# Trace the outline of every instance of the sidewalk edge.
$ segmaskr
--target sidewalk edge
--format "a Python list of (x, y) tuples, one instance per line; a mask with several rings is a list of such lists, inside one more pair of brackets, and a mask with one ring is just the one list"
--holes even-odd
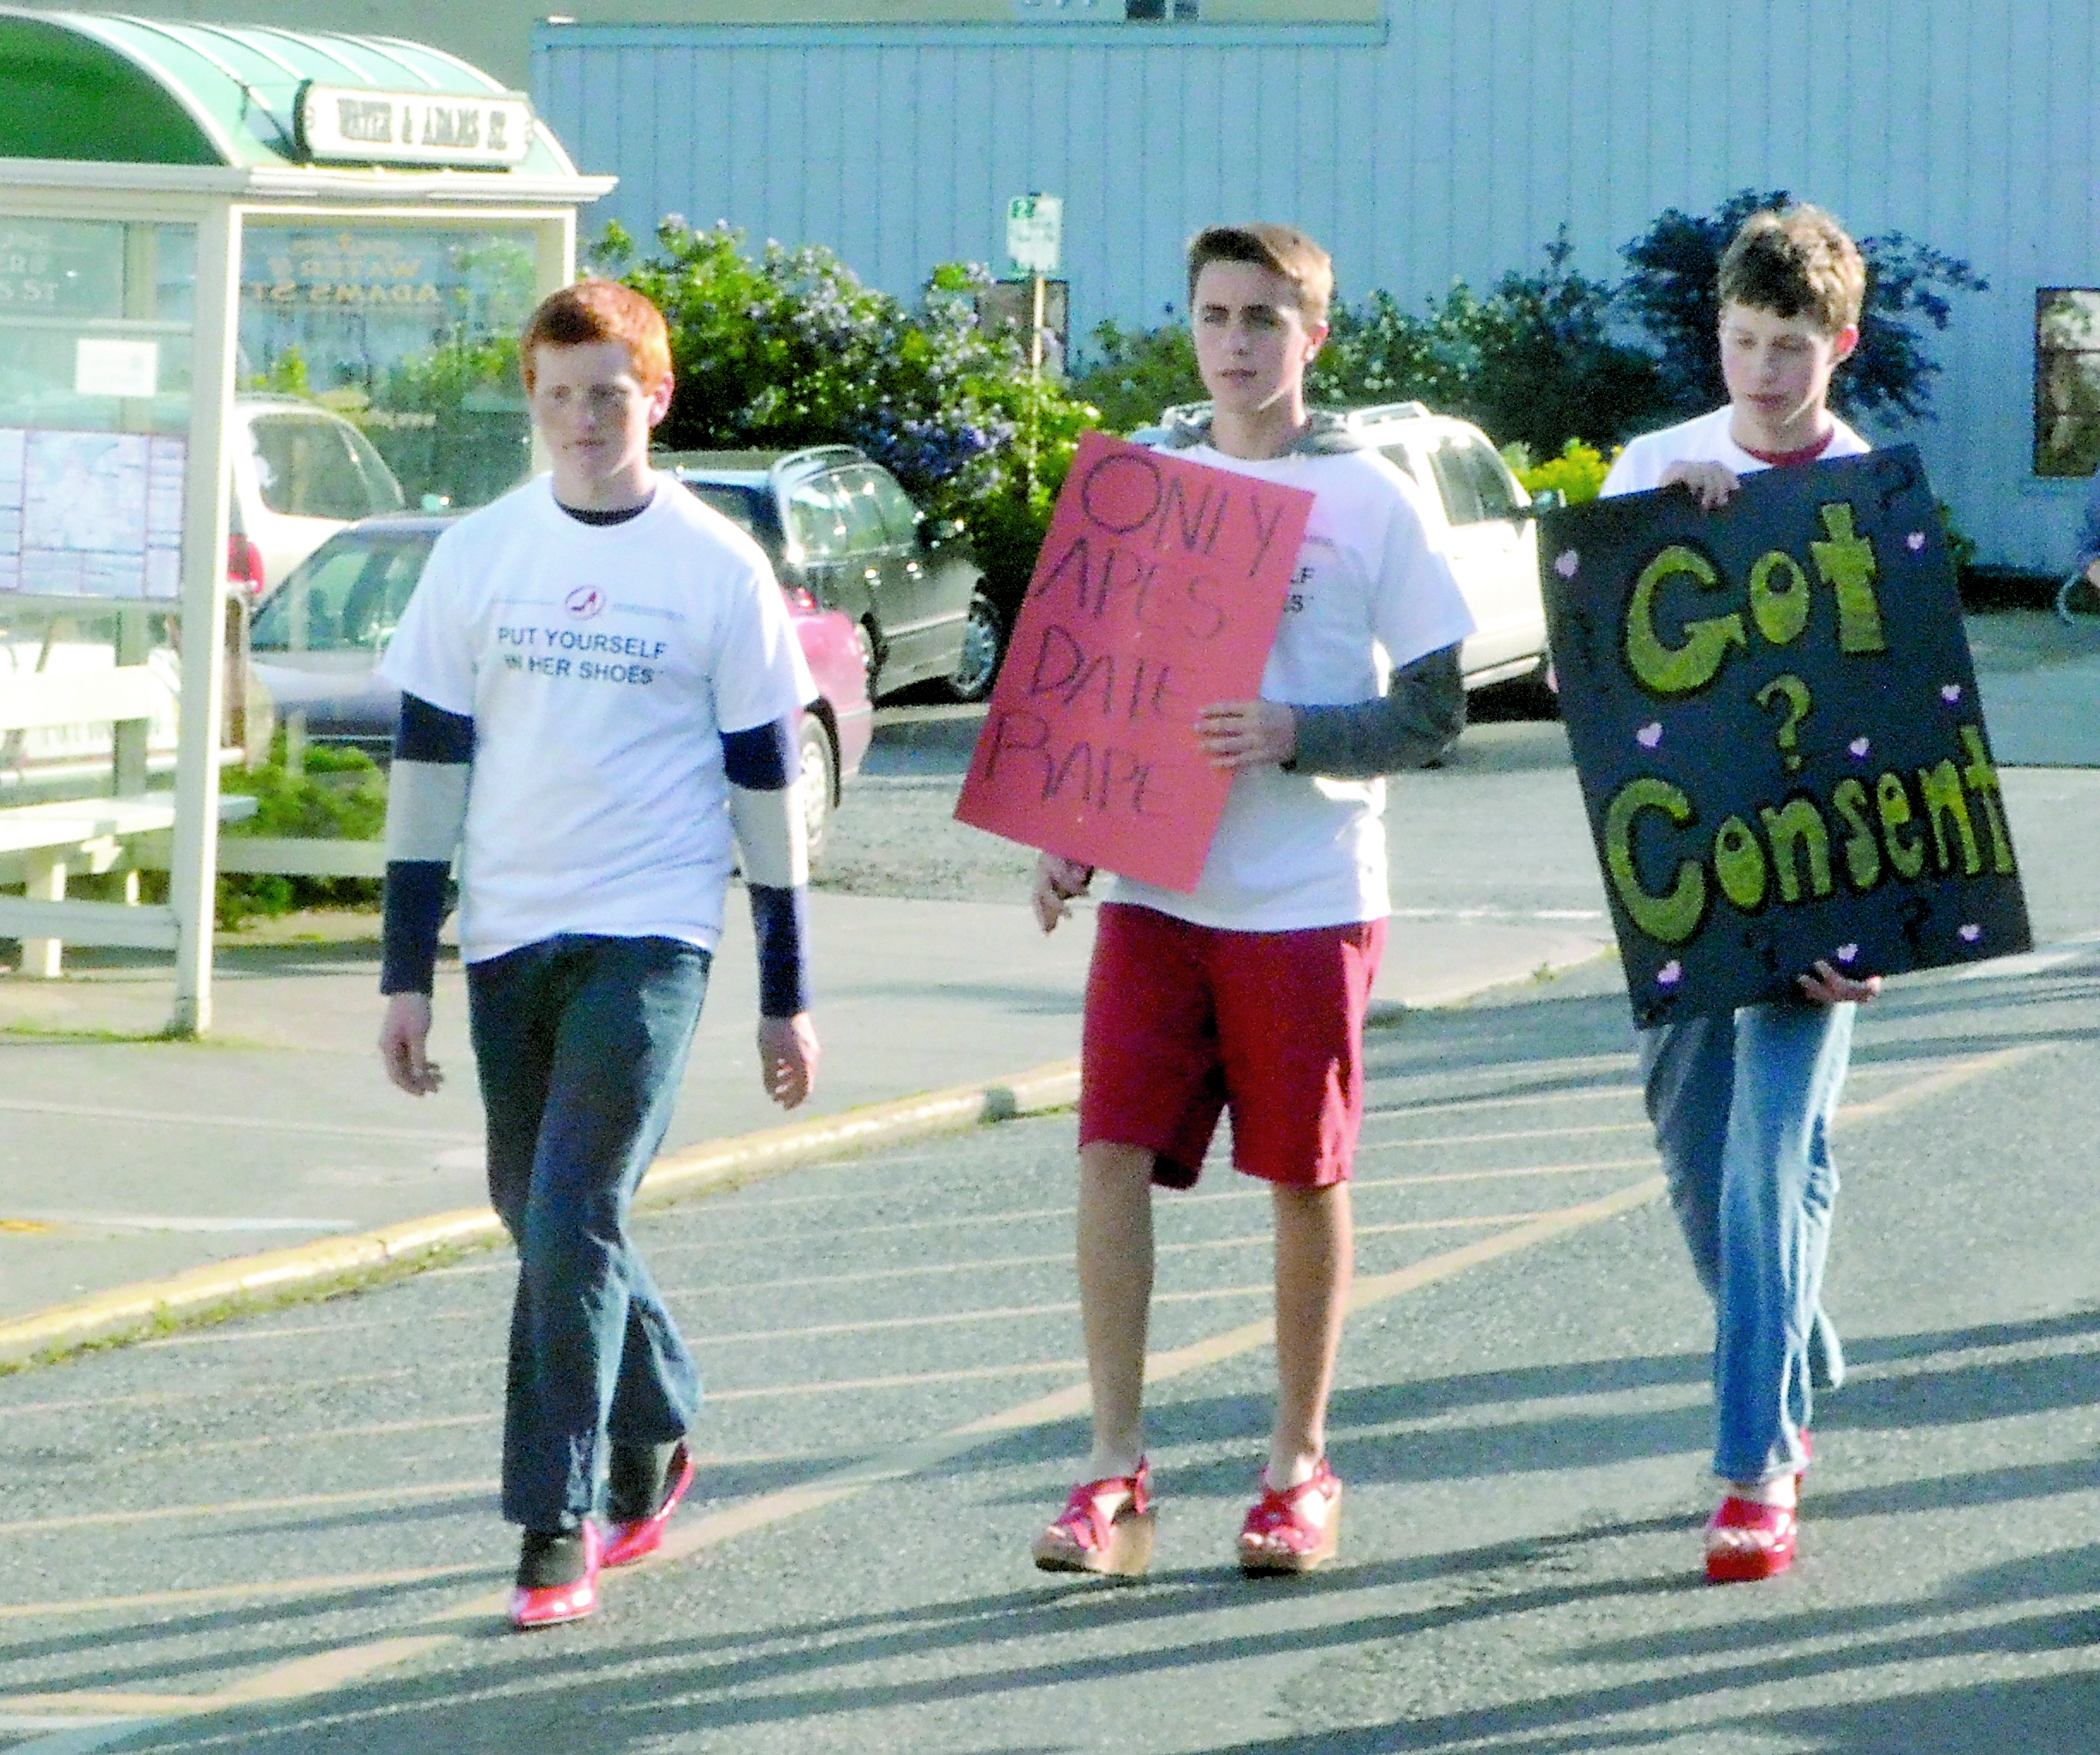
[[(0, 1323), (0, 1374), (53, 1361), (78, 1347), (133, 1342), (182, 1324), (207, 1322), (331, 1283), (344, 1290), (390, 1271), (399, 1272), (451, 1252), (489, 1247), (504, 1241), (502, 1224), (487, 1207), (446, 1212), (189, 1270), (162, 1279), (136, 1283)], [(658, 1158), (644, 1178), (635, 1204), (644, 1209), (663, 1207), (705, 1191), (733, 1187), (840, 1153), (858, 1153), (1071, 1106), (1077, 1100), (1078, 1064), (1077, 1058), (1045, 1064), (1002, 1079), (959, 1086), (691, 1147)]]

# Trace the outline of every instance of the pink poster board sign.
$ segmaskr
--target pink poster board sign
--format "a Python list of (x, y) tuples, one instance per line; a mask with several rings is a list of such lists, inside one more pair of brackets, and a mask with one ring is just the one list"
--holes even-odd
[(964, 823), (1102, 868), (1187, 893), (1195, 888), (1226, 801), (1230, 776), (1211, 766), (1195, 740), (1194, 717), (1206, 704), (1255, 698), (1313, 504), (1314, 496), (1090, 432), (1079, 445), (1016, 622), (955, 815)]

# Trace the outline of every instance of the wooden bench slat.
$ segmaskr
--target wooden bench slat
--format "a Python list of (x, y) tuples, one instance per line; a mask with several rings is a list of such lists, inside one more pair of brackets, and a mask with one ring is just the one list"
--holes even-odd
[(166, 680), (149, 666), (140, 665), (80, 672), (15, 673), (0, 672), (0, 732), (40, 728), (77, 723), (124, 722), (150, 718), (169, 698)]
[(174, 908), (162, 905), (130, 905), (119, 903), (30, 900), (20, 896), (0, 894), (0, 936), (27, 940), (55, 939), (72, 943), (155, 949), (174, 949), (177, 944), (177, 923)]

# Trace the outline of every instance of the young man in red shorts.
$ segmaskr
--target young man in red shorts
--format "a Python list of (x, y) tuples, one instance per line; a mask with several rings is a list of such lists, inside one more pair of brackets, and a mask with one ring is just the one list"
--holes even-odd
[[(1324, 338), (1334, 277), (1327, 253), (1291, 228), (1261, 224), (1206, 229), (1188, 250), (1190, 313), (1210, 414), (1164, 442), (1193, 461), (1307, 490), (1316, 498), (1259, 699), (1215, 704), (1200, 712), (1190, 733), (1233, 782), (1222, 822), (1193, 895), (1118, 878), (1101, 911), (1086, 1002), (1081, 1100), (1077, 1266), (1094, 1408), (1094, 1445), (1086, 1476), (1032, 1550), (1043, 1569), (1136, 1575), (1149, 1563), (1153, 1514), (1141, 1431), (1143, 1374), (1153, 1269), (1151, 1184), (1193, 1185), (1221, 1111), (1230, 1108), (1236, 1167), (1272, 1184), (1276, 1228), (1277, 1417), (1260, 1494), (1239, 1536), (1239, 1563), (1248, 1574), (1307, 1571), (1335, 1553), (1340, 1489), (1326, 1456), (1325, 1418), (1353, 1255), (1348, 1179), (1362, 1107), (1362, 1028), (1388, 915), (1381, 775), (1430, 760), (1463, 728), (1465, 703), (1456, 652), (1472, 622), (1402, 472), (1306, 408), (1303, 375)], [(1039, 858), (1032, 899), (1047, 932), (1090, 881), (1091, 870), (1047, 853)]]

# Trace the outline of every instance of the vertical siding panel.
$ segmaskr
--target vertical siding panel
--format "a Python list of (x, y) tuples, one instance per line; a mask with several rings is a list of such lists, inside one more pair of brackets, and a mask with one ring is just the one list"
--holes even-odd
[(616, 138), (643, 143), (649, 150), (625, 177), (616, 194), (621, 210), (632, 216), (626, 222), (628, 230), (639, 240), (646, 238), (656, 217), (660, 215), (656, 144), (657, 124), (648, 52), (625, 47), (614, 52), (615, 110), (612, 120)]
[(1063, 107), (1060, 125), (1065, 149), (1065, 250), (1071, 281), (1074, 334), (1082, 337), (1104, 319), (1126, 324), (1140, 317), (1143, 307), (1135, 301), (1124, 302), (1111, 280), (1111, 254), (1106, 233), (1108, 199), (1102, 153), (1108, 102), (1100, 49), (1060, 44), (1055, 51), (1062, 71)]
[(1410, 181), (1415, 247), (1413, 290), (1418, 295), (1441, 294), (1452, 278), (1450, 177), (1453, 137), (1451, 51), (1457, 0), (1423, 0), (1418, 10), (1419, 34), (1413, 83), (1416, 125), (1410, 148)]
[[(587, 49), (583, 52), (577, 116), (568, 144), (580, 168), (595, 173), (617, 173), (624, 161), (619, 131), (616, 54), (613, 52)], [(620, 199), (623, 190), (614, 190), (615, 210), (625, 213)]]
[(1332, 245), (1343, 265), (1346, 296), (1358, 302), (1378, 284), (1377, 136), (1374, 123), (1377, 100), (1377, 61), (1370, 54), (1328, 52), (1332, 83), (1326, 99), (1334, 141), (1334, 198)]
[(919, 54), (920, 74), (913, 113), (905, 120), (913, 137), (912, 154), (916, 194), (913, 230), (907, 253), (914, 266), (914, 290), (937, 261), (949, 259), (958, 209), (965, 198), (958, 188), (960, 168), (969, 161), (962, 138), (961, 96), (965, 85), (981, 85), (981, 57), (968, 50), (928, 47)]
[[(1645, 88), (1650, 119), (1649, 158), (1657, 172), (1650, 191), (1650, 206), (1655, 212), (1670, 204), (1705, 205), (1706, 188), (1696, 176), (1694, 139), (1702, 131), (1702, 105), (1687, 99), (1709, 88), (1712, 75), (1694, 63), (1694, 21), (1699, 8), (1678, 8), (1664, 0), (1651, 0)], [(1684, 94), (1677, 102), (1654, 101), (1656, 95), (1672, 92)]]
[(791, 247), (810, 241), (809, 192), (815, 168), (809, 150), (807, 94), (808, 62), (805, 54), (777, 47), (764, 52), (763, 71), (766, 101), (766, 132), (758, 137), (763, 222), (766, 234)]
[[(656, 135), (650, 145), (654, 168), (651, 226), (674, 212), (691, 217), (691, 161), (702, 145), (694, 128), (692, 106), (693, 57), (689, 50), (681, 49), (655, 52), (650, 58)], [(650, 233), (636, 232), (638, 241), (647, 245)]]
[(881, 58), (885, 51), (858, 49), (839, 51), (840, 70), (839, 98), (839, 210), (834, 246), (843, 259), (861, 272), (871, 270), (881, 219), (876, 202), (882, 173), (879, 160), (881, 119), (879, 114)]
[(1098, 137), (1097, 180), (1102, 198), (1099, 221), (1104, 259), (1118, 307), (1126, 309), (1143, 300), (1142, 308), (1153, 308), (1152, 297), (1144, 281), (1142, 252), (1142, 183), (1147, 171), (1142, 157), (1144, 94), (1141, 55), (1127, 50), (1103, 49), (1090, 53), (1100, 70), (1102, 104)]
[(1819, 52), (1808, 0), (1772, 0), (1772, 20), (1764, 52), (1768, 58), (1766, 128), (1767, 175), (1766, 186), (1785, 187), (1799, 196), (1827, 185), (1843, 155), (1844, 143), (1841, 107), (1842, 90), (1837, 56)]
[(1914, 30), (1909, 21), (1891, 19), (1892, 7), (1881, 6), (1884, 40), (1883, 65), (1888, 84), (1883, 178), (1886, 223), (1928, 240), (1932, 239), (1929, 160), (1932, 139), (1958, 121), (1958, 113), (1936, 113), (1932, 103), (1935, 67), (1932, 42), (1932, 22), (1920, 18)]
[(1889, 131), (1891, 101), (1887, 50), (1887, 0), (1858, 0), (1838, 9), (1852, 14), (1849, 29), (1843, 16), (1831, 17), (1831, 0), (1827, 0), (1819, 15), (1819, 35), (1839, 34), (1845, 42), (1839, 127), (1845, 143), (1842, 174), (1832, 187), (1828, 205), (1860, 235), (1871, 235), (1889, 229), (1890, 210)]
[(1692, 100), (1692, 93), (1708, 94), (1739, 76), (1730, 54), (1731, 8), (1691, 8), (1687, 21), (1684, 76), (1688, 82), (1679, 100), (1688, 112), (1684, 186), (1689, 201), (1700, 210), (1708, 210), (1741, 185), (1733, 179), (1726, 107)]
[(1068, 60), (1065, 56), (1030, 56), (1027, 140), (1030, 147), (1029, 175), (1036, 187), (1058, 195), (1065, 203), (1065, 235), (1062, 249), (1060, 271), (1067, 282), (1068, 320), (1072, 289), (1072, 241), (1071, 235), (1072, 167), (1069, 140), (1063, 129)]
[(1613, 180), (1609, 145), (1606, 62), (1597, 39), (1603, 21), (1594, 18), (1579, 22), (1572, 21), (1563, 44), (1562, 77), (1566, 86), (1566, 125), (1564, 145), (1567, 185), (1566, 212), (1573, 237), (1593, 253), (1592, 260), (1605, 259), (1631, 232), (1618, 225), (1610, 193)]
[(1141, 222), (1132, 266), (1143, 287), (1170, 289), (1159, 297), (1171, 296), (1175, 280), (1169, 265), (1174, 241), (1182, 229), (1183, 212), (1180, 197), (1178, 164), (1185, 150), (1179, 87), (1184, 51), (1172, 46), (1145, 48), (1133, 52), (1140, 68), (1139, 143), (1136, 162), (1142, 168), (1132, 192)]
[(1483, 9), (1467, 5), (1457, 11), (1450, 40), (1450, 107), (1446, 131), (1448, 203), (1451, 218), (1449, 275), (1464, 278), (1477, 289), (1500, 270), (1489, 265), (1497, 246), (1493, 235), (1497, 143), (1483, 124), (1496, 77), (1491, 35), (1482, 26)]
[(1070, 201), (1070, 191), (1062, 186), (1050, 155), (1042, 151), (1030, 124), (1037, 102), (1032, 88), (1035, 57), (1024, 47), (998, 50), (992, 60), (992, 86), (998, 94), (993, 120), (976, 154), (980, 178), (974, 200), (996, 229), (995, 256), (1003, 271), (1005, 261), (1004, 233), (1005, 204), (1012, 197), (1030, 193), (1053, 194)]
[(1401, 296), (1409, 283), (1410, 241), (1405, 147), (1412, 134), (1411, 94), (1405, 76), (1409, 61), (1411, 9), (1395, 8), (1389, 11), (1390, 38), (1382, 52), (1364, 58), (1372, 84), (1364, 118), (1372, 159), (1366, 177), (1369, 192), (1370, 235), (1366, 240), (1366, 290), (1381, 287)]
[(919, 171), (913, 156), (913, 120), (919, 101), (922, 63), (929, 50), (914, 44), (888, 44), (875, 52), (876, 133), (872, 157), (879, 171), (879, 185), (873, 192), (876, 222), (867, 256), (854, 265), (864, 279), (897, 293), (908, 280), (910, 247), (917, 207), (915, 184)]
[(844, 52), (828, 46), (816, 46), (804, 55), (803, 137), (806, 158), (803, 218), (803, 240), (840, 250), (847, 153), (839, 113), (847, 76)]

